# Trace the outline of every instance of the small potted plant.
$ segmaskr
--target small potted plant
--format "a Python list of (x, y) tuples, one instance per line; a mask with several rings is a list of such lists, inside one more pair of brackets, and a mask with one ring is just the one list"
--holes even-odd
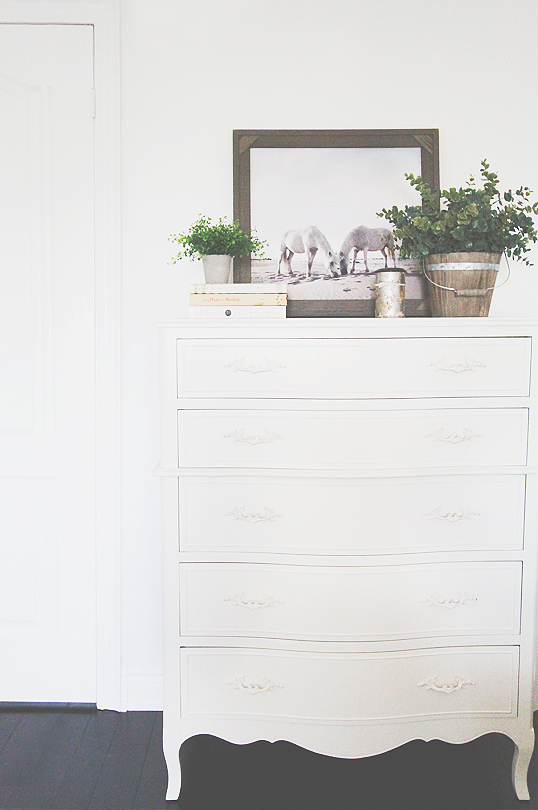
[(423, 272), (430, 283), (432, 314), (436, 316), (487, 316), (502, 255), (531, 264), (527, 257), (531, 243), (537, 242), (538, 234), (533, 217), (538, 214), (538, 204), (530, 201), (532, 191), (527, 187), (500, 192), (498, 176), (490, 170), (487, 160), (482, 160), (480, 171), (482, 186), (477, 186), (472, 175), (465, 187), (453, 188), (439, 192), (428, 186), (421, 178), (407, 173), (405, 178), (422, 195), (422, 206), (405, 206), (402, 210), (395, 206), (377, 213), (394, 225), (393, 235), (398, 241), (401, 258), (423, 258)]
[(230, 276), (232, 258), (236, 256), (244, 256), (253, 255), (263, 257), (263, 252), (267, 243), (260, 240), (254, 230), (249, 233), (243, 232), (236, 222), (227, 223), (226, 218), (221, 218), (214, 225), (209, 217), (201, 215), (185, 233), (173, 234), (169, 237), (170, 241), (177, 243), (180, 247), (178, 254), (172, 259), (172, 264), (183, 258), (197, 259), (202, 258), (206, 283), (227, 283)]

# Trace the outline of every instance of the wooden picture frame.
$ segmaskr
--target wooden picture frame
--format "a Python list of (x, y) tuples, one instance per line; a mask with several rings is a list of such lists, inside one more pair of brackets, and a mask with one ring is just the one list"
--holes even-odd
[[(440, 189), (439, 166), (439, 131), (435, 129), (404, 129), (400, 130), (233, 130), (233, 218), (245, 230), (249, 231), (254, 224), (260, 238), (266, 238), (256, 223), (252, 223), (252, 207), (253, 179), (251, 175), (252, 158), (258, 159), (263, 153), (253, 154), (253, 150), (306, 150), (311, 149), (324, 150), (420, 150), (412, 153), (418, 167), (405, 168), (401, 173), (403, 178), (404, 170), (419, 174), (433, 188)], [(288, 300), (287, 317), (372, 317), (374, 313), (374, 297), (363, 300), (336, 300), (330, 299), (308, 300)], [(234, 282), (251, 282), (251, 257), (234, 259)], [(420, 297), (405, 303), (406, 316), (430, 315), (425, 293)], [(380, 207), (390, 207), (394, 204), (402, 205), (399, 201), (388, 197)], [(325, 158), (338, 160), (342, 155), (317, 153)], [(361, 152), (360, 156), (363, 161), (367, 160), (370, 153)], [(269, 157), (278, 159), (281, 155), (265, 152)], [(375, 156), (378, 161), (384, 155), (378, 151)], [(386, 158), (393, 158), (397, 153), (392, 153)], [(382, 221), (378, 220), (377, 228), (382, 226)], [(312, 154), (299, 156), (308, 159)]]

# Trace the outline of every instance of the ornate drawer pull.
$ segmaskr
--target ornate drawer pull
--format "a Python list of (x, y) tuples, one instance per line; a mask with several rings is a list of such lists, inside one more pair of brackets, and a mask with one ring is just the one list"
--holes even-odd
[(436, 519), (451, 522), (456, 522), (462, 520), (467, 519), (471, 516), (478, 516), (481, 514), (468, 507), (461, 506), (458, 512), (442, 511), (441, 506), (438, 506), (422, 515), (425, 517), (429, 517), (432, 519)]
[(224, 438), (231, 438), (235, 440), (233, 441), (247, 443), (253, 445), (264, 443), (273, 443), (279, 439), (283, 439), (285, 438), (276, 432), (266, 429), (262, 435), (246, 435), (246, 428), (240, 428), (228, 434), (225, 434)]
[(232, 516), (236, 519), (255, 523), (269, 521), (275, 521), (279, 518), (285, 517), (283, 514), (278, 512), (278, 511), (268, 507), (264, 507), (264, 513), (245, 513), (245, 506), (238, 506), (224, 514), (227, 516)]
[(417, 684), (420, 687), (424, 687), (428, 690), (432, 690), (449, 694), (459, 690), (468, 685), (475, 685), (475, 682), (466, 678), (456, 677), (452, 683), (440, 685), (436, 683), (437, 676), (433, 676)]
[(425, 436), (425, 438), (431, 438), (436, 441), (447, 442), (455, 444), (472, 440), (474, 438), (482, 438), (481, 434), (469, 428), (465, 428), (459, 433), (452, 433), (448, 432), (442, 427)]
[(246, 599), (244, 592), (224, 598), (224, 601), (234, 602), (235, 606), (243, 606), (253, 610), (266, 607), (271, 607), (277, 604), (282, 604), (283, 600), (271, 596), (265, 593), (262, 594), (262, 599)]
[(247, 372), (253, 374), (272, 372), (278, 369), (283, 369), (286, 367), (281, 363), (264, 357), (264, 361), (259, 363), (245, 363), (245, 358), (243, 357), (229, 362), (225, 363), (225, 368), (231, 368), (237, 372)]
[(477, 601), (477, 597), (472, 596), (462, 592), (458, 592), (454, 598), (444, 599), (439, 599), (438, 593), (419, 599), (419, 602), (425, 603), (428, 605), (432, 605), (451, 609), (455, 607), (463, 605), (469, 602)]
[(451, 363), (447, 361), (446, 356), (429, 364), (429, 367), (433, 367), (435, 370), (452, 372), (458, 374), (462, 372), (470, 371), (472, 372), (477, 368), (485, 368), (486, 364), (481, 361), (471, 358), (465, 357), (464, 362), (455, 362)]
[(231, 681), (225, 682), (229, 685), (231, 685), (244, 692), (251, 694), (257, 694), (269, 691), (273, 691), (277, 689), (284, 688), (282, 684), (274, 680), (267, 677), (262, 678), (260, 683), (245, 683), (245, 675), (238, 677)]

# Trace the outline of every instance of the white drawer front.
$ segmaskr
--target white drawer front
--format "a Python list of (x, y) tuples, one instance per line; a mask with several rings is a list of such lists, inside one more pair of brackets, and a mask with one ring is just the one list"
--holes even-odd
[(481, 647), (366, 654), (322, 654), (252, 650), (248, 652), (228, 649), (182, 649), (181, 715), (226, 715), (304, 719), (313, 721), (351, 723), (363, 720), (468, 715), (517, 716), (518, 647)]
[(524, 408), (484, 409), (391, 412), (309, 411), (179, 411), (179, 466), (320, 469), (374, 469), (412, 466), (525, 465), (526, 454), (528, 411)]
[(364, 554), (471, 549), (522, 548), (525, 488), (525, 476), (469, 476), (413, 479), (350, 480), (308, 479), (198, 478), (180, 479), (180, 545), (182, 551), (199, 550), (255, 551), (339, 554)]
[(178, 340), (178, 396), (280, 397), (284, 396), (336, 398), (341, 397), (437, 397), (501, 395), (525, 396), (529, 392), (530, 338), (498, 338), (317, 339), (245, 340)]
[(373, 640), (470, 634), (519, 633), (521, 585), (521, 562), (483, 563), (431, 564), (359, 568), (239, 564), (227, 563), (215, 564), (201, 563), (181, 564), (181, 636), (236, 636), (323, 640)]

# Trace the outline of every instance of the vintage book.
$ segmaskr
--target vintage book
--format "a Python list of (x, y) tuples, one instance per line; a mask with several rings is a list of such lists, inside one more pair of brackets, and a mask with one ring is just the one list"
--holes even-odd
[(276, 294), (279, 293), (287, 293), (288, 286), (287, 282), (277, 282), (273, 283), (263, 283), (253, 284), (247, 283), (225, 284), (196, 284), (190, 285), (190, 294), (216, 293), (251, 293), (255, 292), (259, 294), (264, 293)]
[(189, 318), (217, 318), (226, 320), (239, 319), (282, 318), (286, 318), (286, 307), (283, 306), (189, 306)]
[(262, 293), (252, 292), (246, 293), (226, 292), (191, 293), (189, 302), (191, 306), (220, 306), (224, 305), (245, 306), (286, 306), (287, 298), (286, 293)]

